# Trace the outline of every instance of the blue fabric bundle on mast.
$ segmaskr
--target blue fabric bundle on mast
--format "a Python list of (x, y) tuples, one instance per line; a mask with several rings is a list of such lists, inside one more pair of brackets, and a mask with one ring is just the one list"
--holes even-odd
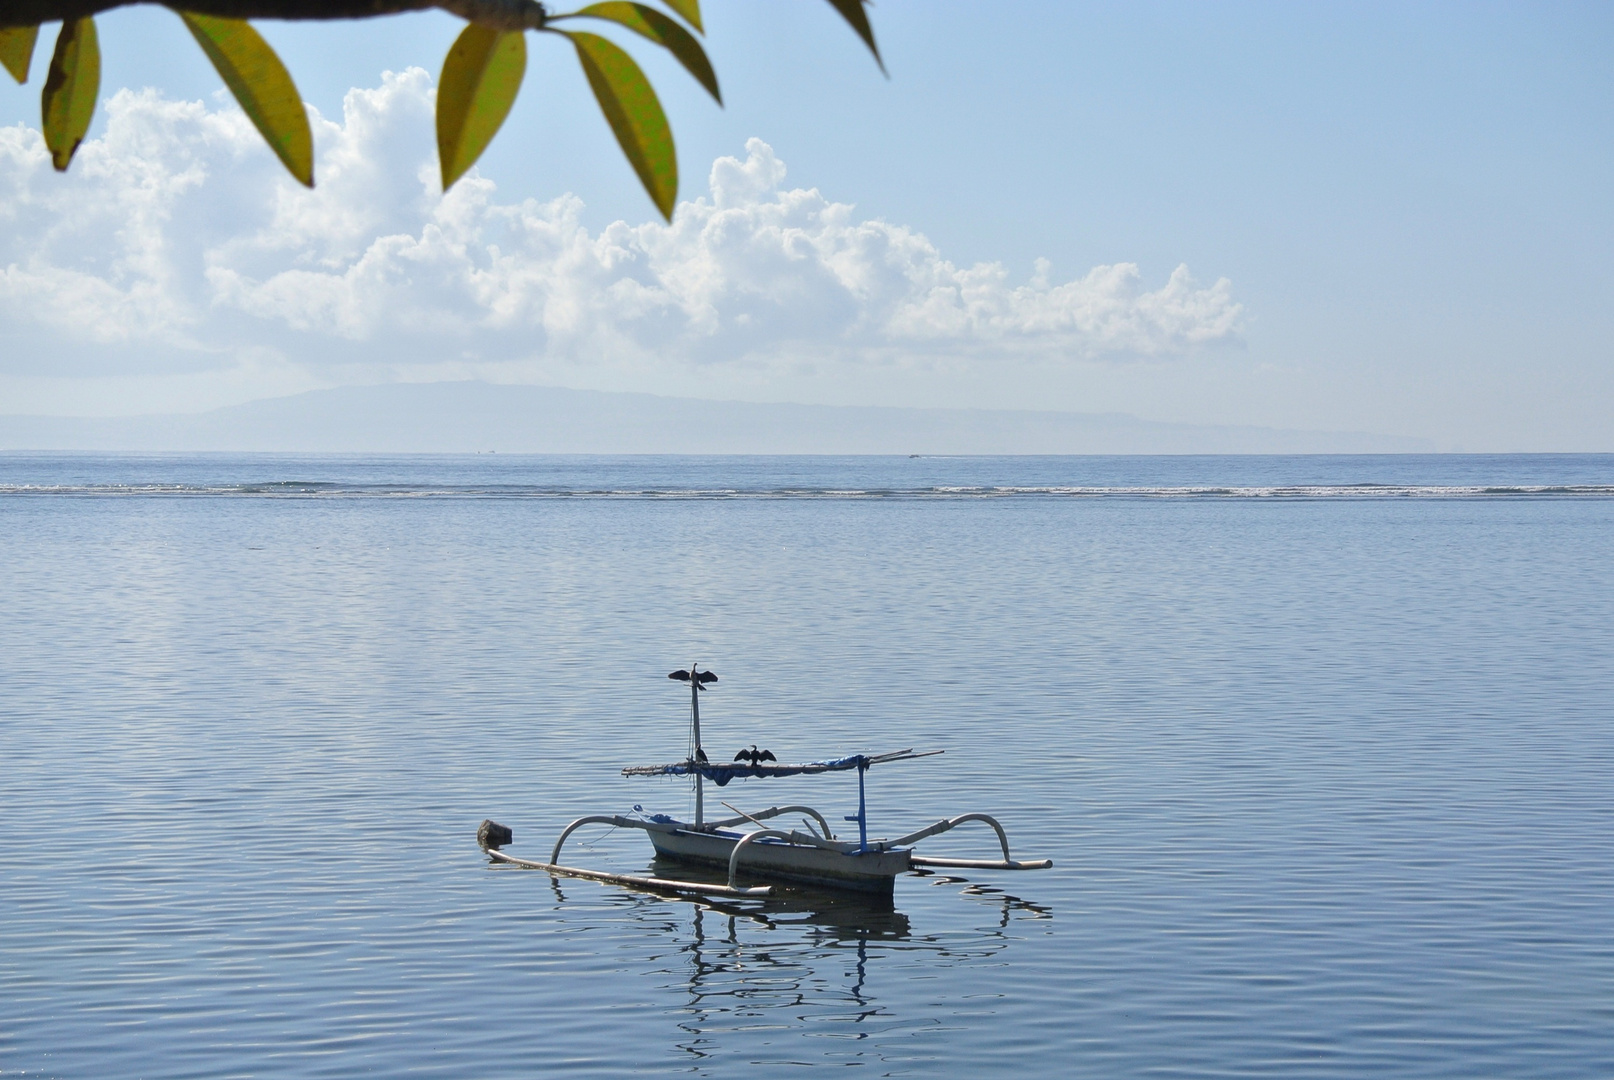
[(863, 768), (875, 764), (937, 754), (942, 751), (917, 753), (910, 749), (873, 756), (858, 754), (830, 760), (797, 764), (756, 764), (747, 762), (715, 763), (688, 760), (664, 765), (627, 767), (622, 770), (624, 776), (682, 776), (699, 775), (722, 787), (735, 778), (762, 778), (806, 775)]

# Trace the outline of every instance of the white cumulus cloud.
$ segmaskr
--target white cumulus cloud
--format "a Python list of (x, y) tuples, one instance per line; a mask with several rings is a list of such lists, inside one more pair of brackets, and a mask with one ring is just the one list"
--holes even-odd
[(671, 224), (619, 222), (591, 234), (576, 196), (504, 204), (491, 180), (473, 171), (445, 196), (438, 191), (430, 138), (434, 93), (427, 74), (415, 68), (348, 95), (340, 124), (314, 114), (319, 186), (308, 192), (288, 179), (237, 108), (167, 100), (155, 91), (119, 91), (106, 101), (107, 133), (84, 144), (67, 176), (54, 174), (38, 131), (22, 126), (0, 129), (0, 314), (9, 329), (0, 374), (27, 375), (48, 366), (58, 375), (203, 370), (275, 355), (326, 373), (354, 365), (425, 371), (450, 360), (488, 365), (541, 363), (684, 366), (838, 364), (1051, 362), (1169, 356), (1238, 337), (1242, 311), (1225, 279), (1204, 287), (1182, 266), (1152, 290), (1132, 263), (1101, 266), (1069, 281), (1053, 281), (1047, 263), (1018, 285), (1000, 263), (956, 266), (919, 231), (858, 216), (852, 206), (786, 183), (786, 167), (760, 138), (712, 165), (706, 194), (680, 205)]

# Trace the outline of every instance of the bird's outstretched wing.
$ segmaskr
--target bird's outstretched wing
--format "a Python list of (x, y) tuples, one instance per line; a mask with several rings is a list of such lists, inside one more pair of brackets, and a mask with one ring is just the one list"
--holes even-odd
[(777, 761), (776, 756), (770, 751), (762, 750), (758, 756), (757, 761)]
[(668, 678), (680, 681), (689, 681), (691, 676), (689, 672), (684, 670), (680, 670), (669, 673)]
[(718, 681), (718, 676), (713, 672), (707, 671), (697, 673), (696, 678), (702, 683), (709, 683)]
[(750, 757), (750, 751), (743, 749), (736, 753), (733, 759), (736, 762), (748, 760)]

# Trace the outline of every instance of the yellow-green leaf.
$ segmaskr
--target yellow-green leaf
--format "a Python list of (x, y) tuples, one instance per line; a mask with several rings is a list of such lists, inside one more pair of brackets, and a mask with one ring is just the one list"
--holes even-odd
[(677, 22), (654, 8), (625, 0), (609, 0), (589, 5), (573, 14), (578, 17), (591, 17), (615, 22), (668, 49), (689, 72), (721, 104), (721, 96), (716, 75), (699, 42)]
[(39, 28), (35, 25), (27, 27), (12, 27), (0, 28), (0, 62), (19, 84), (26, 83)]
[(678, 184), (676, 155), (670, 128), (652, 86), (629, 54), (607, 39), (590, 33), (559, 31), (572, 40), (591, 87), (619, 143), (657, 208), (669, 222), (676, 202)]
[(306, 109), (286, 68), (261, 35), (243, 20), (182, 11), (178, 13), (249, 118), (293, 176), (306, 186), (313, 187), (313, 144)]
[(667, 6), (683, 18), (699, 32), (704, 34), (698, 0), (664, 0)]
[(465, 28), (447, 55), (439, 83), (436, 108), (436, 123), (442, 182), (445, 191), (479, 158), (506, 118), (520, 89), (526, 67), (526, 44), (522, 32), (503, 32), (473, 23)]
[(829, 0), (829, 2), (852, 27), (871, 50), (882, 72), (885, 71), (864, 6), (869, 0)]
[(65, 171), (89, 128), (98, 94), (100, 77), (100, 58), (96, 28), (92, 18), (86, 17), (64, 23), (58, 37), (42, 94), (42, 125), (45, 139), (57, 171)]

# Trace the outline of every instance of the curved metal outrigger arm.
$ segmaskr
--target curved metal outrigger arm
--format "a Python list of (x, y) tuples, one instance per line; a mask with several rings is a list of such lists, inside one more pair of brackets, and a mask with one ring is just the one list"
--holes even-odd
[(735, 845), (730, 855), (729, 864), (728, 889), (737, 889), (736, 877), (741, 855), (745, 848), (758, 839), (770, 838), (787, 840), (800, 835), (779, 830), (763, 829), (747, 833)]
[(809, 816), (817, 821), (821, 829), (824, 839), (835, 840), (825, 817), (818, 810), (802, 805), (789, 805), (781, 807), (773, 807), (751, 814), (746, 814), (721, 821), (707, 822), (701, 827), (706, 829), (729, 828), (743, 824), (748, 821), (755, 822), (792, 813)]
[(617, 827), (636, 828), (648, 831), (672, 831), (675, 826), (633, 818), (628, 818), (617, 815), (591, 815), (576, 820), (567, 825), (560, 834), (552, 851), (550, 864), (558, 864), (560, 851), (566, 839), (579, 827), (590, 824), (609, 824)]
[(910, 845), (928, 837), (948, 831), (966, 822), (979, 821), (990, 825), (999, 839), (1003, 854), (1003, 861), (938, 858), (912, 855), (911, 864), (922, 866), (941, 866), (980, 869), (1028, 870), (1051, 868), (1052, 860), (1016, 861), (1011, 856), (1005, 830), (995, 818), (981, 813), (970, 813), (940, 821), (926, 828), (887, 842), (887, 846), (896, 847)]

